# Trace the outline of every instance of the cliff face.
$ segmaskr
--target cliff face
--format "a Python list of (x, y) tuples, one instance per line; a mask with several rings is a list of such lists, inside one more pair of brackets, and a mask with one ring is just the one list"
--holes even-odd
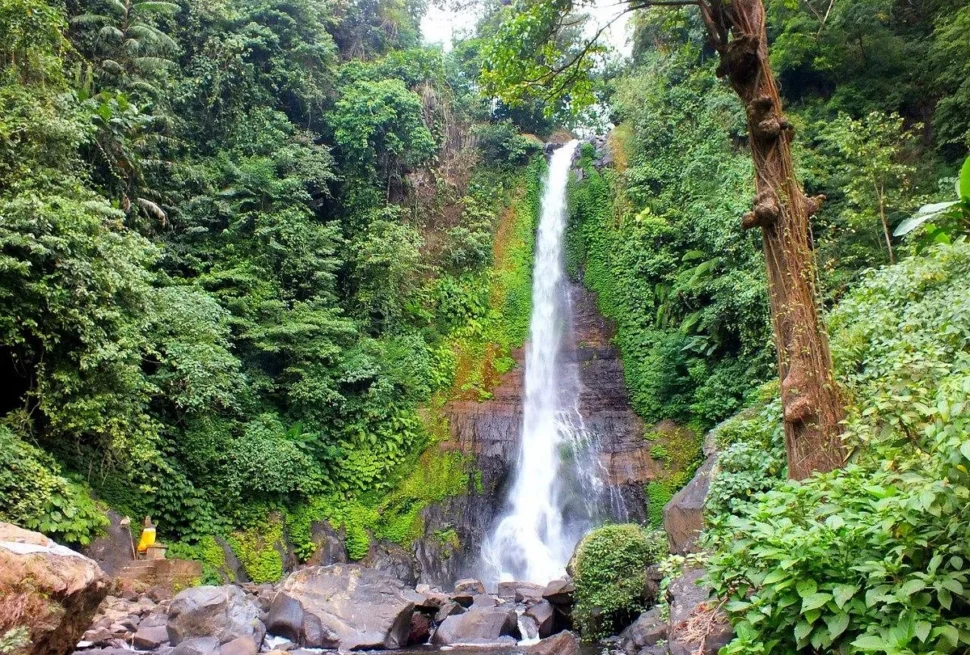
[[(415, 544), (415, 554), (421, 566), (423, 582), (445, 584), (464, 574), (473, 574), (481, 544), (503, 504), (507, 487), (513, 476), (522, 421), (524, 385), (524, 350), (512, 353), (518, 365), (505, 375), (492, 391), (493, 397), (486, 402), (468, 401), (451, 402), (445, 409), (452, 437), (442, 448), (457, 449), (473, 458), (477, 474), (470, 480), (468, 492), (428, 508), (424, 512), (426, 535)], [(573, 329), (564, 344), (563, 358), (567, 365), (575, 367), (579, 383), (579, 406), (586, 430), (598, 446), (600, 476), (609, 487), (614, 500), (604, 508), (613, 520), (645, 521), (647, 510), (643, 484), (656, 477), (661, 465), (649, 456), (650, 444), (643, 439), (644, 425), (630, 408), (619, 354), (611, 342), (613, 327), (597, 310), (594, 296), (579, 284), (571, 287)], [(442, 532), (452, 529), (458, 540), (442, 539)]]

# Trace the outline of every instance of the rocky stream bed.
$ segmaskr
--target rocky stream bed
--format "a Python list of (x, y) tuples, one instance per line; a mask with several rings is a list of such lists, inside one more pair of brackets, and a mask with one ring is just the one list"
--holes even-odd
[[(657, 607), (645, 612), (623, 633), (596, 646), (583, 646), (571, 629), (574, 584), (567, 577), (544, 586), (506, 581), (490, 594), (479, 580), (460, 579), (449, 592), (425, 584), (409, 585), (383, 570), (347, 563), (298, 568), (277, 584), (234, 584), (190, 587), (179, 591), (126, 584), (123, 578), (110, 578), (94, 561), (39, 534), (0, 522), (0, 588), (9, 590), (0, 605), (18, 611), (18, 621), (28, 632), (23, 644), (10, 651), (15, 655), (199, 655), (312, 655), (349, 651), (482, 653), (536, 655), (575, 655), (597, 653), (632, 655), (713, 655), (730, 635), (730, 629), (708, 597), (708, 589), (696, 584), (702, 571), (689, 571), (669, 585), (666, 598), (669, 611), (662, 615)], [(658, 594), (659, 572), (649, 569), (644, 594)]]

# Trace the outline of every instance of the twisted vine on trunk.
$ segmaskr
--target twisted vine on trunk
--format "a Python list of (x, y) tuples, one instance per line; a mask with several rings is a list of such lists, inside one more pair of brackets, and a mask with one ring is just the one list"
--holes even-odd
[(794, 174), (790, 144), (792, 128), (783, 114), (781, 102), (768, 60), (764, 5), (761, 0), (715, 0), (711, 3), (699, 2), (705, 25), (721, 59), (718, 74), (726, 77), (746, 108), (750, 146), (755, 165), (757, 194), (753, 210), (742, 219), (745, 228), (761, 227), (766, 259), (774, 337), (776, 345), (783, 406), (789, 476), (799, 480), (816, 471), (827, 471), (843, 466), (846, 451), (840, 438), (843, 407), (834, 376), (828, 341), (817, 312), (813, 259), (809, 241), (809, 219), (824, 198), (807, 198)]

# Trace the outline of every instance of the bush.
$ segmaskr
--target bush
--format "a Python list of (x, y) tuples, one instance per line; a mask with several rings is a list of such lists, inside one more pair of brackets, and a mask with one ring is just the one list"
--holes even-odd
[[(716, 551), (710, 562), (708, 578), (726, 603), (737, 635), (724, 654), (784, 654), (800, 651), (849, 653), (882, 652), (895, 654), (967, 652), (970, 641), (970, 440), (970, 300), (970, 245), (958, 242), (872, 273), (831, 315), (833, 350), (849, 405), (845, 438), (854, 448), (853, 463), (843, 469), (798, 482), (776, 481), (751, 502), (736, 502), (744, 488), (755, 492), (760, 485), (728, 476), (712, 485), (713, 529), (709, 537)], [(781, 421), (776, 408), (750, 419), (746, 430), (725, 431), (734, 442), (726, 453), (747, 447), (748, 463), (737, 468), (756, 472), (766, 441)]]
[(592, 531), (584, 537), (577, 549), (575, 563), (576, 604), (573, 613), (573, 620), (585, 639), (599, 639), (616, 633), (631, 623), (645, 608), (644, 592), (645, 572), (648, 566), (659, 561), (666, 554), (667, 542), (665, 534), (661, 531), (648, 532), (637, 524), (606, 525)]
[(97, 507), (83, 487), (62, 477), (59, 466), (46, 454), (16, 437), (9, 429), (0, 425), (0, 519), (40, 532), (61, 543), (87, 545), (109, 522)]

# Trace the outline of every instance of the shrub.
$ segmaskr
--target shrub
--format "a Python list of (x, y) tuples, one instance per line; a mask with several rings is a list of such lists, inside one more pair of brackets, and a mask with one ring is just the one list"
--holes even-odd
[(643, 595), (646, 568), (666, 555), (667, 541), (663, 531), (646, 532), (642, 527), (633, 524), (606, 525), (592, 531), (583, 538), (576, 552), (575, 569), (576, 604), (572, 614), (575, 623), (585, 639), (599, 639), (616, 633), (630, 623), (645, 607)]
[[(970, 471), (970, 297), (970, 245), (956, 242), (871, 274), (831, 315), (833, 350), (849, 404), (845, 438), (854, 448), (853, 462), (846, 468), (799, 482), (775, 482), (750, 502), (737, 502), (741, 489), (758, 490), (750, 481), (723, 492), (730, 484), (718, 479), (712, 487), (713, 528), (709, 538), (716, 551), (710, 561), (708, 577), (718, 594), (729, 599), (726, 608), (735, 626), (736, 638), (722, 653), (731, 654), (784, 654), (800, 651), (849, 653), (880, 652), (895, 654), (966, 652), (970, 641)], [(733, 442), (727, 452), (747, 447), (745, 471), (757, 470), (766, 439), (781, 423), (775, 407), (760, 416), (743, 420), (724, 432)], [(748, 419), (747, 430), (735, 429)]]
[(228, 539), (229, 544), (249, 577), (255, 583), (275, 583), (282, 578), (284, 571), (281, 552), (285, 552), (283, 519), (278, 515), (272, 514), (266, 517), (264, 524), (233, 532)]
[(94, 503), (83, 486), (69, 481), (60, 475), (60, 467), (44, 452), (19, 439), (7, 427), (0, 426), (0, 519), (40, 532), (62, 543), (86, 545), (108, 524), (107, 519)]

